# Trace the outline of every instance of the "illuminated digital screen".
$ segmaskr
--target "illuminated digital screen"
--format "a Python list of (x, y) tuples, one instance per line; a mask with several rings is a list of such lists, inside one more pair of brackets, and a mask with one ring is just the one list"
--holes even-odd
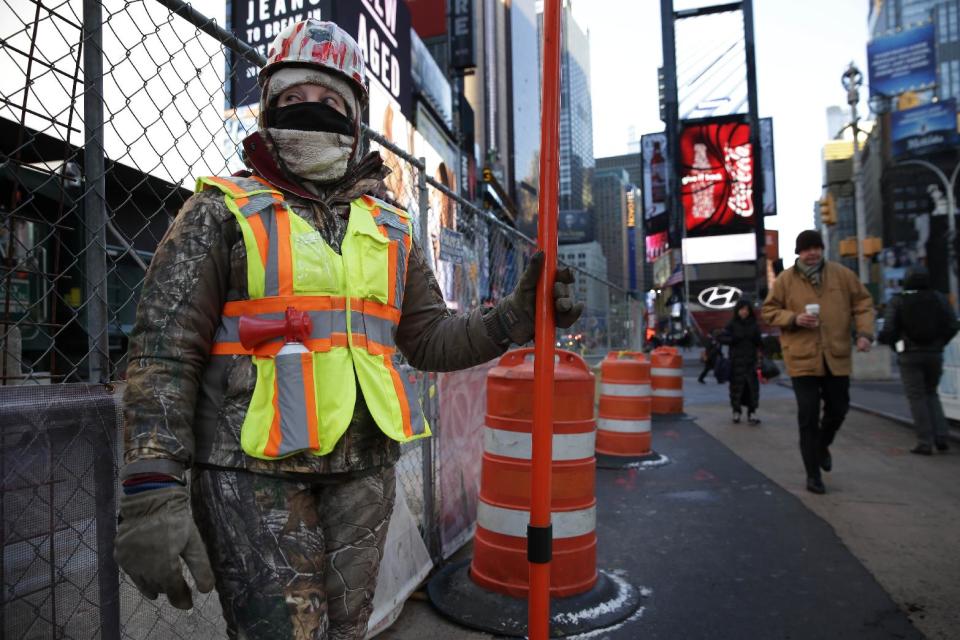
[(703, 124), (688, 126), (682, 131), (679, 144), (681, 197), (688, 237), (746, 233), (754, 230), (753, 175), (753, 163), (748, 126), (741, 122)]

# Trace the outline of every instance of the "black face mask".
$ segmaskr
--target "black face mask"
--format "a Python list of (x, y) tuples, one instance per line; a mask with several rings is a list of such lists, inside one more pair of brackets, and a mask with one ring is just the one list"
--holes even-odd
[(351, 136), (355, 134), (353, 123), (349, 118), (327, 104), (319, 102), (303, 102), (287, 106), (270, 108), (266, 114), (266, 125), (270, 128), (304, 131), (327, 132)]

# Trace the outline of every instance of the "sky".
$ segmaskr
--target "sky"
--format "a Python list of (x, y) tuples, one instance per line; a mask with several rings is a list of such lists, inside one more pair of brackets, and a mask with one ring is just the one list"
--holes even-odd
[[(813, 205), (821, 194), (822, 169), (821, 150), (827, 138), (826, 108), (846, 104), (846, 93), (841, 84), (841, 75), (852, 60), (866, 76), (867, 2), (863, 0), (754, 0), (759, 116), (773, 118), (778, 215), (766, 220), (767, 228), (780, 229), (781, 254), (788, 262), (793, 256), (793, 240), (801, 230), (813, 227)], [(573, 0), (574, 19), (590, 33), (594, 152), (595, 158), (628, 153), (628, 127), (635, 127), (637, 135), (664, 130), (658, 114), (657, 69), (662, 63), (659, 0)], [(860, 116), (866, 116), (866, 84), (861, 91)], [(676, 9), (690, 7), (691, 1), (675, 0)]]

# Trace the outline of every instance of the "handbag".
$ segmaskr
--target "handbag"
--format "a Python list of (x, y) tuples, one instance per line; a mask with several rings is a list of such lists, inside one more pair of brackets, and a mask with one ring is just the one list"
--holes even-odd
[(761, 361), (760, 371), (762, 379), (769, 380), (775, 378), (780, 375), (780, 370), (770, 357), (763, 357)]
[(720, 351), (717, 356), (717, 357), (714, 369), (714, 374), (718, 383), (723, 384), (729, 382), (732, 371), (732, 365), (731, 360)]

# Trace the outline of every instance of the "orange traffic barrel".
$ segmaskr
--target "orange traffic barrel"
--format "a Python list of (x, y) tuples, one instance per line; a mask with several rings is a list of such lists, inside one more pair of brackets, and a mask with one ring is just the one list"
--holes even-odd
[(635, 457), (648, 456), (651, 452), (651, 412), (652, 408), (651, 365), (641, 352), (621, 351), (609, 353), (601, 363), (601, 372), (599, 414), (597, 426), (596, 453), (605, 455)]
[[(427, 592), (432, 604), (442, 615), (463, 626), (502, 636), (527, 637), (529, 577), (527, 534), (531, 505), (532, 437), (534, 394), (533, 349), (522, 349), (506, 353), (488, 374), (480, 491), (472, 559), (446, 564), (428, 583)], [(595, 378), (583, 360), (573, 353), (558, 350), (555, 370), (551, 500), (552, 551), (550, 571), (550, 637), (563, 637), (612, 626), (631, 616), (640, 606), (641, 592), (620, 577), (596, 567), (595, 434)]]
[(672, 414), (683, 414), (683, 368), (682, 357), (675, 347), (659, 347), (652, 352), (651, 359), (652, 401), (652, 413), (657, 415)]
[[(527, 526), (530, 518), (534, 373), (533, 349), (509, 351), (487, 375), (487, 406), (476, 531), (470, 577), (479, 586), (509, 596), (525, 598), (528, 592)], [(551, 514), (553, 549), (550, 592), (552, 597), (565, 597), (589, 591), (597, 581), (595, 520), (596, 516), (595, 483), (595, 460), (594, 377), (585, 362), (574, 353), (558, 350), (555, 368)]]

